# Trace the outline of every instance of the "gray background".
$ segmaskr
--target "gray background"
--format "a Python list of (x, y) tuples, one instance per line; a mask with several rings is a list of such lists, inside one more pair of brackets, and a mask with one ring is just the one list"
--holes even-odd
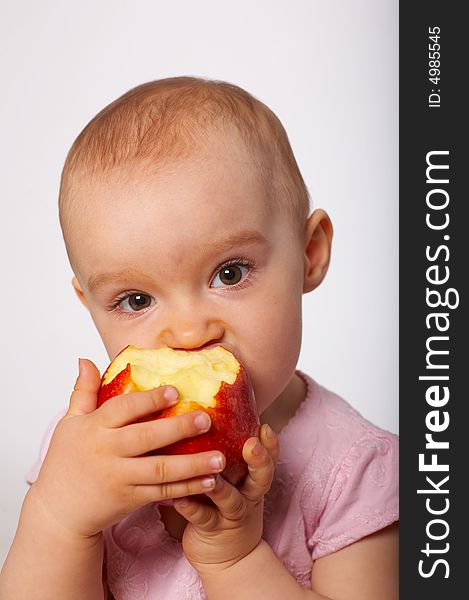
[(44, 430), (54, 415), (66, 405), (77, 374), (77, 356), (91, 357), (102, 371), (109, 361), (87, 312), (77, 300), (70, 285), (71, 276), (58, 223), (57, 196), (60, 173), (65, 156), (76, 135), (102, 107), (133, 86), (152, 79), (178, 75), (196, 75), (227, 80), (244, 87), (272, 108), (284, 124), (314, 204), (327, 210), (336, 228), (330, 272), (320, 289), (304, 297), (304, 338), (299, 367), (352, 403), (366, 417), (387, 430), (398, 431), (398, 9), (396, 0), (322, 1), (218, 1), (84, 0), (79, 3), (54, 1), (2, 1), (0, 31), (3, 47), (0, 58), (2, 87), (0, 98), (2, 119), (1, 152), (2, 173), (1, 220), (2, 291), (0, 295), (3, 341), (1, 352), (2, 401), (1, 448), (0, 556), (2, 563), (13, 537), (25, 489), (24, 475), (36, 458)]

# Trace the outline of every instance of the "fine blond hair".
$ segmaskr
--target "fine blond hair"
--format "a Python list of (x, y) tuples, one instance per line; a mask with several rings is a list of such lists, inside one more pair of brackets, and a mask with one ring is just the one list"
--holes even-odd
[(67, 244), (66, 232), (69, 225), (74, 185), (77, 179), (104, 175), (119, 167), (132, 166), (150, 169), (156, 165), (188, 158), (204, 145), (208, 133), (219, 130), (224, 132), (232, 130), (233, 126), (252, 155), (259, 160), (254, 162), (271, 191), (269, 196), (274, 208), (278, 206), (298, 225), (303, 225), (310, 208), (309, 194), (293, 153), (284, 127), (276, 116), (267, 106), (243, 89), (228, 82), (194, 77), (174, 77), (148, 82), (133, 88), (108, 105), (95, 116), (80, 133), (69, 150), (62, 172), (59, 196), (59, 215), (64, 238)]

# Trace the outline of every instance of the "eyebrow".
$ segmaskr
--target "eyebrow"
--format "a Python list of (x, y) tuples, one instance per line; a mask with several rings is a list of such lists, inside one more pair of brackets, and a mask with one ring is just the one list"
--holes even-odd
[[(214, 254), (226, 251), (242, 245), (261, 244), (268, 246), (268, 241), (258, 230), (246, 230), (236, 233), (228, 238), (217, 241), (210, 244), (204, 244), (204, 248), (209, 252)], [(88, 289), (92, 292), (101, 287), (124, 280), (133, 279), (137, 278), (150, 280), (151, 279), (148, 275), (136, 269), (130, 267), (116, 272), (108, 272), (99, 274), (92, 276), (88, 279)]]

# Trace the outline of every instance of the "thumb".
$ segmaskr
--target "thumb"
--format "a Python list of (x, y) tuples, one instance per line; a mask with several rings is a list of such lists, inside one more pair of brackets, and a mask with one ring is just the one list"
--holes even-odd
[(70, 403), (67, 415), (72, 416), (87, 414), (96, 409), (97, 405), (97, 395), (100, 385), (101, 380), (99, 371), (93, 362), (87, 359), (83, 359), (79, 358), (79, 374), (70, 398)]

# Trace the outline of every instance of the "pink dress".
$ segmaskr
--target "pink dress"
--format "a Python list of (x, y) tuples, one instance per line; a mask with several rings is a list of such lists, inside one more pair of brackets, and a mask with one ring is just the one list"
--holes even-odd
[[(307, 382), (307, 395), (295, 414), (279, 434), (280, 455), (271, 489), (265, 497), (263, 537), (300, 585), (309, 589), (313, 561), (336, 551), (398, 520), (398, 437), (375, 426), (366, 420), (341, 398), (318, 384), (304, 373), (296, 371)], [(108, 584), (116, 600), (138, 600), (162, 598), (166, 600), (192, 600), (207, 599), (198, 574), (186, 559), (180, 542), (170, 536), (161, 520), (157, 504), (149, 504), (104, 531)], [(36, 480), (54, 428), (63, 415), (63, 410), (51, 424), (45, 436), (38, 461), (27, 475), (30, 484)]]

